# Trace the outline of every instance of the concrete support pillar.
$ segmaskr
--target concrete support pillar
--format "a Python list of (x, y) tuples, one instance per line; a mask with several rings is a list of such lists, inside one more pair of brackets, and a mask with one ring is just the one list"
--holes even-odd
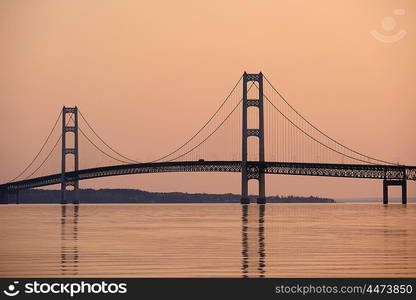
[(407, 184), (406, 179), (402, 179), (397, 180), (397, 179), (390, 180), (384, 179), (383, 182), (383, 204), (388, 204), (388, 187), (392, 185), (395, 186), (401, 186), (402, 192), (402, 204), (407, 204)]
[(406, 180), (403, 180), (402, 187), (402, 204), (407, 204), (407, 184)]
[(0, 204), (8, 204), (8, 191), (6, 190), (0, 190)]

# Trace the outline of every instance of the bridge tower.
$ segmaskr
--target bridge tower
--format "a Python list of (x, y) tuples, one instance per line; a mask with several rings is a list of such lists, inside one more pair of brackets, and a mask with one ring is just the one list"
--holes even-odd
[[(250, 200), (248, 196), (248, 181), (251, 179), (257, 179), (259, 183), (259, 195), (257, 199), (258, 204), (266, 204), (265, 187), (265, 176), (263, 168), (263, 164), (265, 160), (264, 141), (264, 121), (263, 98), (263, 75), (261, 72), (257, 74), (249, 74), (244, 71), (243, 78), (243, 97), (242, 120), (242, 159), (241, 204), (249, 204)], [(251, 164), (247, 160), (247, 141), (250, 136), (257, 137), (259, 140), (259, 156), (258, 160), (260, 163)], [(247, 128), (247, 122), (248, 108), (252, 106), (258, 108), (258, 116), (259, 123), (258, 128)], [(247, 87), (249, 82), (257, 82), (259, 91), (257, 99), (248, 99), (248, 89)]]
[[(73, 199), (73, 203), (79, 203), (79, 181), (73, 178), (69, 181), (66, 177), (66, 156), (71, 154), (74, 155), (74, 171), (78, 171), (79, 162), (78, 141), (78, 111), (77, 107), (66, 107), (64, 106), (62, 110), (62, 147), (61, 170), (61, 203), (64, 204), (66, 203), (65, 191), (67, 186), (73, 186), (75, 193), (75, 198)], [(69, 148), (67, 146), (67, 139), (66, 132), (73, 133), (73, 147)], [(68, 122), (67, 115), (73, 119), (72, 125), (67, 125), (71, 123)]]

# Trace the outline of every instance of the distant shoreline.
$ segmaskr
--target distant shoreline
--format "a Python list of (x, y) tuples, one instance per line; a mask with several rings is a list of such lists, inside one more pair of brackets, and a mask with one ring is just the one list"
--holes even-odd
[[(164, 193), (156, 192), (150, 192), (134, 189), (82, 189), (79, 191), (81, 203), (240, 203), (240, 195), (232, 194), (183, 193), (177, 192), (168, 192)], [(31, 190), (24, 190), (19, 193), (19, 203), (26, 204), (45, 204), (60, 203), (60, 190), (29, 189)], [(334, 199), (311, 196), (307, 197), (295, 196), (271, 196), (267, 198), (267, 202), (272, 203), (337, 203)], [(71, 191), (67, 191), (67, 202), (70, 203), (76, 194)], [(11, 196), (8, 203), (16, 203), (15, 197)], [(256, 200), (256, 196), (251, 196), (252, 201)]]

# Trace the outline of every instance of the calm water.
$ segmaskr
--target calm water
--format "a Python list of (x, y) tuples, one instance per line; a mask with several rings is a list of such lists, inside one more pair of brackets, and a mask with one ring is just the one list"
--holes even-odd
[(408, 204), (406, 208), (399, 204), (392, 204), (386, 207), (380, 204), (275, 204), (242, 206), (238, 204), (156, 204), (78, 205), (4, 205), (0, 206), (0, 276), (25, 276), (54, 277), (58, 276), (125, 277), (285, 277), (388, 277), (416, 276), (416, 204)]

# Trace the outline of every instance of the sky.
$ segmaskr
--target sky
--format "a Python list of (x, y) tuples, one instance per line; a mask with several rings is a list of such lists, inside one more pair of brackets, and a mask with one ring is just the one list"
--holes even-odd
[[(0, 0), (0, 95), (1, 107), (0, 130), (0, 182), (5, 182), (19, 173), (37, 153), (62, 106), (78, 106), (108, 143), (127, 156), (147, 160), (173, 150), (200, 128), (215, 110), (244, 71), (255, 73), (262, 71), (296, 108), (308, 119), (331, 136), (360, 151), (382, 159), (416, 166), (415, 148), (416, 70), (415, 1), (390, 0), (242, 1), (162, 1), (50, 0), (26, 1)], [(180, 174), (176, 173), (111, 177), (80, 182), (81, 188), (135, 188), (152, 191), (172, 191), (221, 193), (240, 193), (240, 174)], [(382, 181), (366, 180), (288, 176), (267, 176), (266, 190), (268, 195), (312, 195), (338, 198), (382, 196)], [(387, 38), (397, 40), (387, 43), (372, 34), (373, 30)], [(410, 197), (416, 194), (416, 185), (412, 182), (408, 187)], [(250, 182), (250, 193), (257, 194), (257, 182)], [(392, 188), (392, 196), (400, 194), (399, 188)]]

